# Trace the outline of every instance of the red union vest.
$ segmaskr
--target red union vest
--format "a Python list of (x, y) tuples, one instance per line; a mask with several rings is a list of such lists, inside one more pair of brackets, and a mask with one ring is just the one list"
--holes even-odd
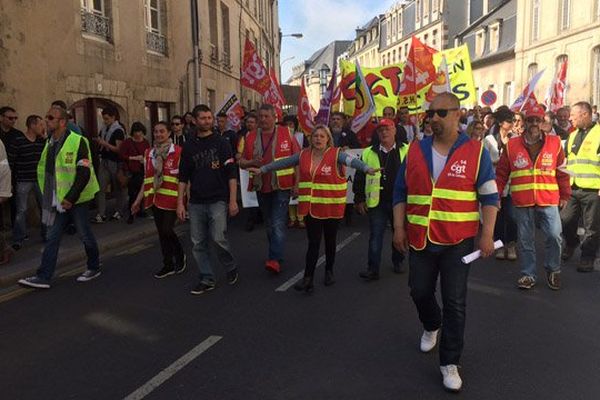
[(330, 147), (326, 150), (320, 163), (311, 175), (312, 157), (311, 159), (312, 152), (309, 148), (301, 151), (300, 156), (299, 168), (300, 172), (299, 192), (298, 215), (304, 216), (309, 215), (315, 218), (322, 219), (329, 219), (327, 218), (339, 219), (343, 217), (345, 208), (346, 201), (347, 181), (345, 175), (345, 167), (339, 168), (337, 163), (339, 151), (339, 148)]
[[(276, 126), (276, 135), (273, 139), (271, 148), (273, 153), (273, 161), (275, 161), (293, 155), (293, 141), (295, 141), (287, 127)], [(294, 167), (286, 169), (275, 171), (276, 177), (276, 189), (283, 190), (290, 190), (294, 185), (295, 180), (294, 173)], [(255, 148), (256, 142), (260, 143), (259, 146), (263, 146), (262, 142), (259, 134), (260, 130), (256, 130), (249, 133), (246, 138), (246, 145), (250, 154), (256, 154), (257, 150), (262, 157), (262, 149)], [(253, 176), (250, 176), (248, 188), (248, 191), (260, 191), (263, 181), (259, 178), (255, 184)]]
[(443, 245), (454, 245), (468, 238), (475, 237), (478, 231), (480, 215), (477, 197), (477, 178), (479, 171), (479, 165), (483, 147), (481, 142), (470, 140), (457, 148), (451, 155), (436, 182), (434, 183), (419, 142), (412, 142), (409, 146), (406, 169), (407, 198), (406, 213), (408, 222), (407, 229), (409, 244), (414, 250), (421, 250), (426, 247), (428, 238), (432, 243)]
[(556, 178), (557, 160), (561, 147), (561, 140), (559, 136), (548, 135), (544, 138), (544, 143), (534, 163), (531, 159), (525, 146), (523, 137), (516, 137), (509, 140), (507, 148), (507, 153), (511, 167), (510, 178), (510, 187), (512, 202), (515, 207), (546, 206), (557, 206), (560, 198), (558, 184)]
[(176, 210), (177, 206), (179, 164), (181, 152), (181, 147), (172, 144), (168, 155), (163, 164), (163, 180), (161, 185), (155, 193), (153, 184), (155, 171), (152, 160), (153, 149), (146, 150), (145, 155), (144, 199), (144, 208), (148, 208), (152, 206), (166, 210)]

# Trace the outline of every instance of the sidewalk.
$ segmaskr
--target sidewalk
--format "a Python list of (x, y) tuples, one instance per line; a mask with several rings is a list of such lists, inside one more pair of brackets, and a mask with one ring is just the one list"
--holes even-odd
[[(103, 224), (92, 224), (92, 229), (96, 237), (100, 253), (101, 260), (105, 251), (135, 246), (140, 240), (156, 235), (156, 230), (153, 219), (148, 218), (136, 220), (133, 224), (127, 225), (124, 220), (107, 222)], [(37, 229), (30, 229), (30, 239), (24, 242), (24, 246), (13, 254), (10, 263), (0, 267), (0, 289), (15, 285), (19, 279), (35, 274), (40, 262), (44, 245)], [(84, 266), (86, 261), (86, 256), (83, 246), (77, 234), (71, 235), (65, 233), (61, 240), (55, 276), (65, 271)]]

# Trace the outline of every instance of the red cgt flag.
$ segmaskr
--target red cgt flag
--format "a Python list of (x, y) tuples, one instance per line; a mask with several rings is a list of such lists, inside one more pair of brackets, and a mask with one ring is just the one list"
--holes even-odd
[(422, 89), (434, 80), (436, 76), (436, 69), (433, 63), (433, 56), (437, 51), (421, 42), (417, 37), (413, 36), (410, 50), (403, 73), (403, 78), (400, 87), (399, 96), (415, 96), (418, 91)]
[(548, 95), (545, 102), (549, 110), (553, 112), (557, 112), (561, 108), (564, 106), (564, 103), (567, 86), (566, 78), (567, 74), (568, 63), (567, 59), (560, 64), (558, 69), (557, 74), (550, 86)]
[(302, 78), (299, 100), (297, 116), (298, 121), (301, 129), (306, 135), (310, 135), (315, 126), (314, 119), (314, 111), (311, 106), (308, 99), (304, 82)]
[(257, 53), (253, 45), (249, 39), (246, 39), (245, 43), (242, 68), (241, 73), (241, 80), (240, 78), (241, 85), (247, 87), (256, 91), (263, 96), (268, 91), (269, 91), (272, 85), (271, 78), (263, 63)]
[(264, 103), (273, 105), (275, 108), (277, 113), (278, 119), (281, 119), (283, 112), (283, 107), (285, 104), (285, 99), (277, 78), (274, 68), (271, 68), (269, 77), (270, 81), (269, 87), (267, 91), (263, 93), (263, 99)]

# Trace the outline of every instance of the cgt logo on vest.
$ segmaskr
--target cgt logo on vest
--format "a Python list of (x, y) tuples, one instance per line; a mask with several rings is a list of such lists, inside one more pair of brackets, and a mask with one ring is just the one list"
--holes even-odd
[(321, 170), (322, 175), (326, 176), (330, 176), (332, 174), (332, 170), (331, 166), (328, 166), (326, 165), (322, 167)]
[(282, 151), (286, 151), (290, 149), (290, 145), (288, 141), (287, 140), (280, 143), (280, 150)]
[(465, 172), (466, 174), (467, 161), (465, 160), (461, 160), (459, 161), (455, 161), (450, 168), (451, 173), (450, 171), (448, 174), (449, 177), (453, 177), (457, 178), (466, 179)]
[(551, 167), (553, 163), (553, 154), (548, 152), (544, 152), (542, 156), (542, 158), (541, 163), (542, 167)]

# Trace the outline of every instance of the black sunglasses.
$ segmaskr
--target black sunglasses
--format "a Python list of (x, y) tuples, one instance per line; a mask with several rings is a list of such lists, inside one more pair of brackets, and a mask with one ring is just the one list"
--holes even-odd
[(431, 119), (436, 114), (441, 118), (445, 118), (448, 114), (449, 111), (456, 111), (460, 109), (458, 108), (450, 108), (448, 109), (431, 109), (426, 111), (426, 116)]

